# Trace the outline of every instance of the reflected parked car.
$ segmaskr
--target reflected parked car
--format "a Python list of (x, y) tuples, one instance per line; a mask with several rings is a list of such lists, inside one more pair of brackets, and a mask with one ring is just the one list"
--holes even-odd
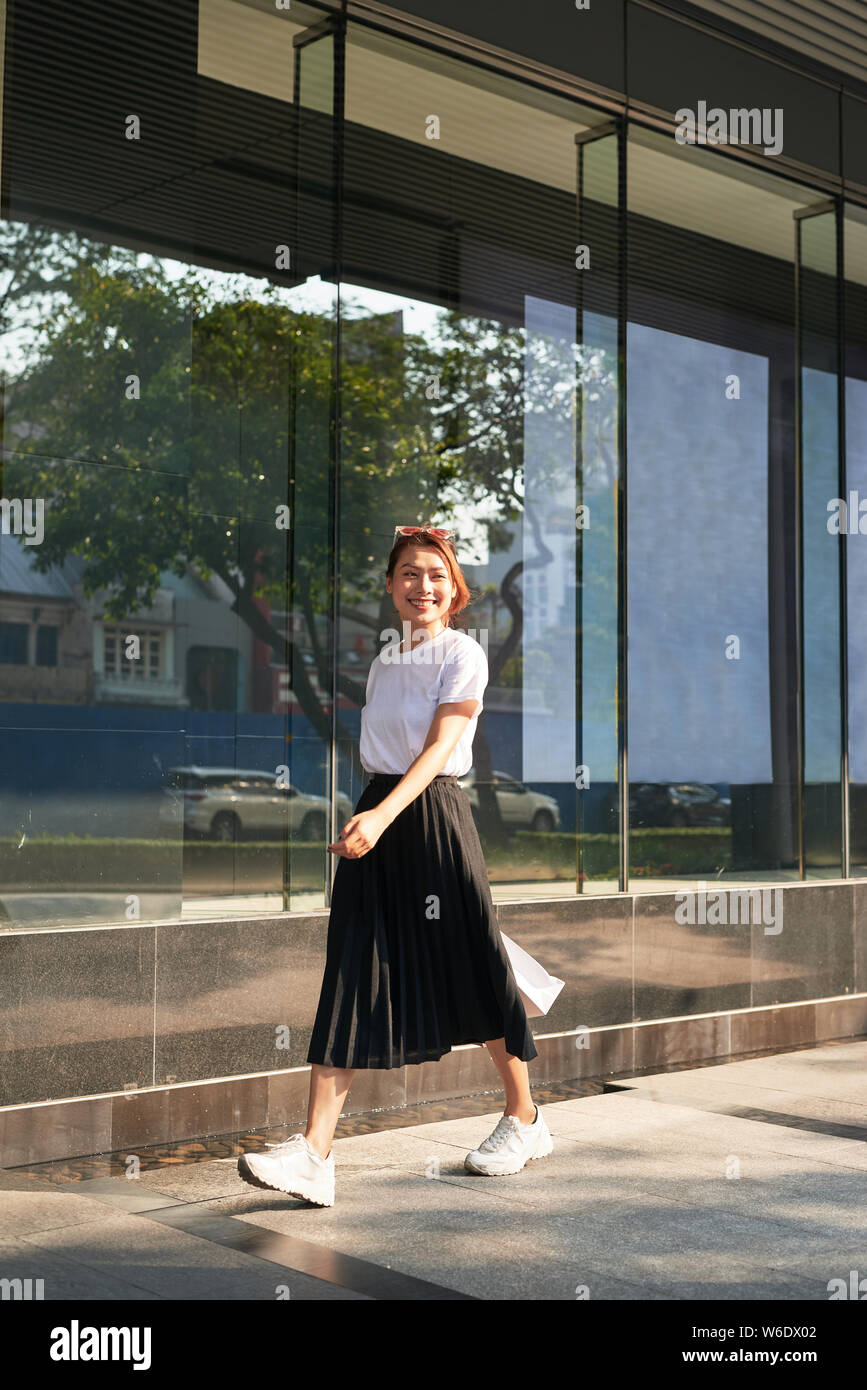
[[(177, 824), (179, 799), (183, 805), (184, 832), (230, 843), (245, 836), (281, 836), (288, 826), (291, 835), (302, 840), (325, 840), (328, 830), (328, 801), (325, 797), (301, 792), (293, 786), (278, 787), (276, 771), (186, 766), (171, 769), (160, 812), (161, 822)], [(350, 817), (354, 809), (348, 797), (341, 792), (338, 796), (338, 819), (341, 825)]]
[[(493, 771), (491, 784), (495, 789), (498, 807), (504, 824), (512, 827), (543, 832), (558, 829), (560, 822), (560, 813), (558, 804), (552, 797), (529, 790), (523, 783), (500, 771)], [(478, 813), (479, 805), (478, 785), (473, 767), (465, 776), (459, 779), (459, 784), (467, 793), (474, 815)]]
[(696, 782), (671, 784), (635, 784), (630, 787), (630, 825), (634, 827), (655, 827), (660, 826), (679, 827), (705, 825), (729, 825), (731, 818), (731, 800), (709, 785)]

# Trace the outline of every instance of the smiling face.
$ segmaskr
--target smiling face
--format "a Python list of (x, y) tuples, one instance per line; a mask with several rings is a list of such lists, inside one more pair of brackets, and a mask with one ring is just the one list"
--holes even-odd
[(444, 558), (436, 548), (408, 546), (401, 551), (393, 575), (386, 578), (386, 587), (402, 620), (410, 623), (412, 632), (423, 631), (430, 637), (438, 635), (447, 625), (450, 605), (457, 592)]

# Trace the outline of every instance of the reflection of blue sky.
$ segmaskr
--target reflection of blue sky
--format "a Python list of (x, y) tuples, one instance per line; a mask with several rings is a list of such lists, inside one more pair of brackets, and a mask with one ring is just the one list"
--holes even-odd
[(590, 510), (590, 525), (581, 534), (583, 582), (582, 587), (582, 669), (581, 674), (582, 730), (581, 762), (588, 767), (593, 782), (612, 782), (616, 780), (617, 750), (616, 690), (617, 686), (617, 562), (616, 515), (618, 390), (616, 370), (617, 352), (617, 324), (614, 318), (585, 312), (582, 337), (590, 351), (588, 362), (590, 379), (583, 393), (584, 427), (582, 441), (583, 502)]
[[(580, 718), (580, 759), (589, 771), (590, 784), (615, 781), (617, 762), (616, 688), (617, 640), (615, 513), (617, 388), (616, 375), (617, 327), (613, 319), (589, 313), (583, 316), (581, 349), (576, 349), (576, 309), (527, 296), (525, 303), (526, 332), (524, 452), (526, 505), (537, 518), (552, 559), (539, 571), (531, 567), (539, 552), (532, 528), (524, 523), (524, 589), (535, 601), (527, 616), (523, 645), (522, 721), (523, 779), (534, 782), (574, 782), (579, 748), (575, 714)], [(582, 633), (580, 709), (576, 711), (576, 596), (574, 587), (577, 562), (575, 424), (574, 390), (577, 376), (583, 384), (582, 500), (589, 508), (589, 526), (582, 531), (583, 580), (581, 606)], [(545, 575), (545, 588), (532, 576)]]
[(805, 368), (802, 378), (803, 447), (803, 473), (804, 669), (805, 782), (835, 782), (840, 776), (839, 539), (827, 532), (828, 501), (838, 495), (837, 399), (837, 374)]
[[(768, 366), (766, 358), (631, 323), (628, 332), (629, 781), (695, 780), (738, 783), (771, 781), (768, 651), (767, 496), (768, 450)], [(740, 637), (740, 660), (725, 659), (725, 638), (731, 634)], [(740, 400), (726, 399), (726, 377), (733, 373), (740, 377)]]
[[(522, 528), (525, 588), (539, 603), (544, 592), (547, 613), (531, 612), (523, 643), (522, 710), (523, 779), (532, 782), (574, 782), (575, 772), (575, 659), (574, 606), (576, 482), (574, 456), (574, 401), (562, 393), (574, 383), (575, 308), (527, 296), (525, 300), (526, 350), (524, 380), (524, 499), (526, 512), (534, 518), (551, 558), (544, 563), (545, 589), (531, 579), (540, 554), (535, 532), (527, 517)], [(552, 395), (560, 389), (560, 398), (552, 409)], [(571, 613), (563, 613), (564, 602), (571, 604)]]

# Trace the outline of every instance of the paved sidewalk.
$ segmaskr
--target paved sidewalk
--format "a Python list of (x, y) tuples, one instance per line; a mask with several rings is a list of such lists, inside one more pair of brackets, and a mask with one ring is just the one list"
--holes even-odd
[(0, 1171), (0, 1278), (43, 1278), (46, 1300), (255, 1300), (472, 1299), (573, 1300), (584, 1286), (592, 1300), (828, 1300), (828, 1280), (867, 1276), (867, 1040), (682, 1071), (616, 1080), (623, 1090), (543, 1106), (556, 1145), (552, 1155), (507, 1178), (483, 1178), (464, 1171), (463, 1156), (490, 1132), (503, 1110), (335, 1140), (337, 1201), (331, 1210), (251, 1188), (239, 1179), (236, 1158), (147, 1170), (136, 1181), (102, 1177), (59, 1187), (10, 1170)]

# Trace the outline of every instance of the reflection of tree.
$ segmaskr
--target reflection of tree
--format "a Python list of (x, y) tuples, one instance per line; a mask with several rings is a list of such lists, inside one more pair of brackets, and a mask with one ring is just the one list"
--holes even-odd
[[(15, 225), (0, 246), (0, 262), (8, 277), (0, 299), (3, 329), (19, 329), (26, 357), (6, 395), (6, 468), (17, 495), (49, 498), (45, 539), (32, 558), (42, 570), (75, 554), (87, 560), (82, 582), (86, 595), (107, 591), (106, 615), (119, 619), (153, 603), (163, 570), (219, 577), (232, 595), (232, 607), (253, 632), (286, 660), (298, 702), (321, 738), (330, 738), (330, 715), (294, 649), (293, 635), (270, 621), (270, 608), (304, 614), (321, 690), (332, 690), (331, 646), (320, 640), (317, 620), (331, 612), (332, 484), (330, 458), (334, 379), (334, 319), (327, 313), (294, 308), (285, 302), (291, 291), (257, 284), (255, 299), (234, 290), (220, 298), (209, 281), (190, 268), (174, 279), (160, 263), (123, 250)], [(382, 597), (383, 550), (392, 519), (449, 515), (484, 504), (492, 550), (506, 548), (523, 509), (522, 478), (525, 407), (564, 417), (571, 413), (574, 382), (553, 383), (560, 366), (555, 352), (534, 344), (536, 378), (550, 369), (553, 389), (529, 406), (524, 397), (526, 341), (523, 330), (443, 312), (436, 336), (409, 335), (393, 316), (343, 317), (342, 338), (339, 603), (376, 633), (391, 623), (390, 601)], [(511, 616), (511, 628), (499, 649), (489, 653), (491, 685), (521, 648), (520, 562), (503, 579), (498, 597)], [(287, 579), (287, 532), (275, 524), (276, 507), (286, 503), (290, 454), (295, 453), (294, 548)], [(338, 670), (336, 689), (361, 706), (364, 686)], [(490, 769), (483, 729), (476, 770), (483, 780)], [(543, 531), (530, 515), (540, 565), (547, 560)], [(133, 376), (141, 382), (138, 400), (127, 395)], [(353, 742), (338, 720), (338, 735), (347, 749)]]
[(576, 346), (577, 424), (581, 439), (581, 468), (582, 490), (585, 497), (611, 490), (616, 484), (619, 474), (616, 433), (617, 409), (617, 369), (616, 354), (602, 347), (580, 345)]
[[(616, 667), (615, 640), (617, 617), (617, 485), (620, 473), (617, 446), (618, 410), (618, 371), (616, 350), (590, 344), (577, 347), (577, 428), (580, 445), (580, 501), (589, 507), (591, 515), (590, 529), (579, 531), (579, 551), (582, 652), (597, 657), (606, 652), (602, 667), (606, 676), (600, 681), (582, 663), (581, 680), (582, 719), (600, 729), (616, 730), (617, 714), (614, 674)], [(614, 325), (609, 321), (607, 330), (612, 337)]]

